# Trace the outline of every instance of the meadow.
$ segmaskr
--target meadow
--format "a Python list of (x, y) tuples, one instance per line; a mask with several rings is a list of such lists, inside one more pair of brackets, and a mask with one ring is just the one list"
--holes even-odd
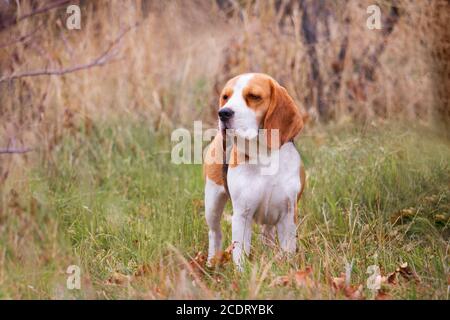
[[(81, 9), (81, 29), (69, 30), (66, 26), (68, 0), (20, 0), (0, 2), (0, 299), (440, 299), (449, 299), (450, 273), (450, 165), (449, 32), (450, 3), (444, 0), (422, 2), (377, 0), (382, 14), (382, 30), (367, 29), (367, 8), (373, 1), (246, 0), (186, 1), (75, 1)], [(261, 243), (256, 225), (252, 243), (252, 253), (239, 274), (230, 260), (231, 207), (228, 203), (222, 220), (224, 251), (211, 267), (206, 264), (207, 228), (204, 216), (203, 192), (204, 184), (201, 165), (177, 165), (171, 162), (171, 132), (182, 127), (192, 130), (193, 121), (202, 121), (204, 129), (217, 127), (218, 94), (228, 78), (249, 71), (268, 73), (281, 83), (310, 120), (295, 141), (306, 167), (307, 185), (299, 207), (298, 252), (289, 258)], [(80, 289), (71, 289), (70, 282), (74, 266), (80, 273)]]
[[(367, 268), (371, 265), (380, 266), (382, 276), (387, 276), (406, 262), (410, 269), (410, 278), (399, 275), (396, 283), (382, 282), (382, 298), (403, 299), (448, 299), (449, 219), (450, 143), (428, 129), (385, 124), (374, 126), (318, 129), (299, 137), (296, 142), (307, 170), (307, 188), (299, 206), (298, 251), (294, 257), (281, 257), (260, 242), (256, 226), (252, 244), (253, 251), (241, 275), (226, 257), (211, 269), (205, 265), (201, 254), (207, 251), (207, 228), (204, 217), (203, 198), (203, 180), (200, 165), (175, 165), (170, 162), (171, 143), (168, 137), (151, 134), (146, 123), (118, 123), (95, 126), (88, 137), (83, 131), (65, 141), (52, 153), (52, 162), (41, 158), (23, 181), (17, 181), (7, 196), (6, 210), (2, 216), (0, 297), (5, 298), (30, 298), (34, 299), (75, 298), (125, 299), (134, 298), (214, 298), (303, 299), (374, 298), (372, 291), (367, 288)], [(69, 265), (79, 265), (82, 281), (80, 290), (69, 290), (66, 286), (67, 277), (66, 270)], [(350, 286), (361, 291), (356, 294), (339, 289), (339, 282), (348, 264), (353, 264), (349, 280)], [(222, 223), (225, 245), (229, 245), (231, 235), (230, 222), (231, 209), (228, 205)], [(20, 185), (27, 185), (26, 191), (17, 192)]]

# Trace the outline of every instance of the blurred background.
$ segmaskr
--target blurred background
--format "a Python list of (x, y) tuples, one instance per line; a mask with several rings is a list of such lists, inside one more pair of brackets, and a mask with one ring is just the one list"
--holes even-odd
[[(88, 139), (98, 124), (122, 119), (147, 123), (152, 132), (168, 133), (179, 126), (191, 127), (194, 120), (203, 120), (207, 126), (215, 127), (218, 95), (227, 79), (244, 72), (266, 72), (286, 87), (297, 103), (311, 117), (306, 130), (315, 126), (377, 123), (389, 120), (423, 125), (439, 130), (448, 136), (450, 125), (450, 31), (448, 27), (450, 2), (446, 0), (418, 1), (375, 1), (381, 10), (381, 30), (369, 29), (366, 22), (370, 15), (366, 10), (374, 1), (280, 0), (216, 0), (168, 1), (140, 0), (132, 1), (0, 0), (0, 148), (3, 152), (39, 149), (43, 159), (51, 159), (51, 153), (66, 136), (85, 135)], [(27, 161), (26, 157), (1, 157), (0, 162), (0, 183)], [(71, 15), (66, 9), (71, 4), (77, 4), (81, 10), (80, 29), (68, 29), (67, 22)], [(19, 167), (10, 167), (11, 160), (18, 162)]]
[[(418, 1), (375, 1), (381, 9), (382, 30), (369, 30), (365, 22), (370, 15), (365, 11), (374, 1), (279, 0), (153, 1), (94, 1), (28, 0), (22, 1), (0, 0), (0, 146), (11, 144), (52, 148), (64, 131), (83, 124), (87, 128), (97, 121), (112, 117), (126, 117), (144, 119), (156, 130), (190, 124), (193, 120), (203, 120), (214, 125), (218, 93), (226, 80), (237, 74), (250, 71), (268, 73), (286, 87), (300, 106), (309, 112), (313, 123), (356, 121), (361, 122), (391, 119), (424, 123), (434, 126), (443, 121), (448, 128), (450, 115), (449, 98), (449, 32), (450, 3), (446, 0)], [(68, 4), (78, 4), (81, 9), (81, 29), (67, 30), (66, 21), (70, 15), (66, 11)], [(59, 75), (22, 76), (27, 73), (64, 70), (76, 67), (74, 71)], [(105, 60), (94, 61), (108, 50)]]

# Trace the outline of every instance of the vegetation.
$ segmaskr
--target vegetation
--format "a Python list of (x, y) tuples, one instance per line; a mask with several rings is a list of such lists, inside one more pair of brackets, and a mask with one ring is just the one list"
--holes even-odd
[[(449, 279), (450, 163), (448, 79), (449, 60), (448, 1), (378, 1), (385, 30), (366, 29), (367, 8), (373, 1), (238, 1), (135, 1), (131, 2), (81, 1), (81, 30), (69, 30), (66, 26), (68, 0), (22, 0), (0, 2), (0, 298), (86, 298), (90, 299), (139, 298), (252, 298), (321, 299), (336, 298), (449, 299)], [(204, 129), (216, 127), (218, 91), (229, 77), (248, 71), (267, 72), (284, 85), (310, 120), (296, 142), (307, 170), (307, 186), (299, 207), (298, 252), (290, 258), (260, 244), (256, 225), (252, 254), (239, 274), (229, 260), (231, 206), (227, 206), (223, 221), (225, 251), (214, 267), (206, 266), (207, 231), (203, 205), (203, 181), (200, 165), (176, 165), (170, 162), (170, 131), (180, 127), (192, 128), (193, 121), (202, 119)], [(68, 290), (66, 269), (72, 265), (81, 267), (81, 290)], [(379, 266), (381, 289), (377, 293), (367, 287), (369, 266)]]
[[(196, 269), (195, 256), (207, 250), (207, 227), (204, 220), (202, 175), (200, 165), (175, 165), (170, 162), (170, 142), (167, 137), (151, 135), (145, 124), (114, 123), (114, 125), (94, 127), (90, 136), (81, 134), (64, 139), (50, 160), (41, 158), (24, 180), (11, 182), (3, 209), (0, 242), (2, 250), (0, 295), (4, 298), (268, 298), (337, 298), (346, 296), (332, 289), (333, 278), (339, 278), (347, 263), (353, 262), (351, 285), (364, 284), (364, 296), (370, 299), (371, 293), (366, 286), (368, 265), (378, 265), (385, 276), (406, 261), (421, 282), (400, 279), (396, 285), (382, 285), (391, 298), (447, 298), (447, 290), (450, 210), (449, 169), (450, 143), (425, 129), (414, 129), (385, 125), (356, 128), (317, 130), (297, 138), (297, 144), (307, 168), (308, 186), (299, 208), (298, 252), (294, 257), (280, 258), (275, 250), (269, 250), (255, 235), (252, 242), (253, 253), (242, 274), (238, 273), (231, 262), (224, 261), (215, 268)], [(80, 265), (82, 278), (81, 290), (67, 290), (65, 269), (71, 264)], [(279, 276), (284, 276), (312, 268), (311, 286), (292, 285)], [(223, 221), (225, 244), (230, 244), (230, 207), (227, 207)], [(193, 270), (198, 275), (191, 279)], [(193, 285), (192, 279), (202, 284)]]

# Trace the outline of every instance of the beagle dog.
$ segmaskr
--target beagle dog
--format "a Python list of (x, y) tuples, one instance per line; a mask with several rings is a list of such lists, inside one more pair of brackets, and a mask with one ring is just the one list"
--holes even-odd
[[(220, 108), (218, 112), (220, 130), (206, 150), (203, 168), (205, 179), (205, 213), (209, 231), (208, 262), (221, 250), (222, 240), (220, 221), (225, 204), (230, 198), (233, 210), (232, 223), (233, 259), (238, 268), (242, 270), (242, 253), (250, 254), (252, 226), (254, 221), (262, 226), (262, 235), (265, 240), (274, 243), (277, 230), (280, 247), (285, 252), (293, 254), (296, 250), (297, 204), (303, 191), (305, 183), (305, 173), (300, 156), (293, 142), (294, 137), (303, 129), (303, 117), (295, 103), (284, 88), (268, 75), (257, 73), (247, 73), (235, 77), (228, 81), (220, 95)], [(232, 143), (228, 163), (223, 164), (224, 138)], [(276, 169), (264, 173), (263, 169), (276, 161)], [(247, 145), (257, 139), (256, 148), (251, 153)], [(236, 143), (239, 137), (244, 143)], [(224, 171), (224, 165), (229, 167)]]

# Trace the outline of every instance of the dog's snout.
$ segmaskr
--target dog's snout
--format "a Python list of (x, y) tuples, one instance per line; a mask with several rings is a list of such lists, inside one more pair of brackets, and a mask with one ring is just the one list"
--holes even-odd
[(234, 111), (227, 107), (226, 107), (219, 110), (218, 115), (221, 121), (226, 121), (228, 120), (234, 115)]

